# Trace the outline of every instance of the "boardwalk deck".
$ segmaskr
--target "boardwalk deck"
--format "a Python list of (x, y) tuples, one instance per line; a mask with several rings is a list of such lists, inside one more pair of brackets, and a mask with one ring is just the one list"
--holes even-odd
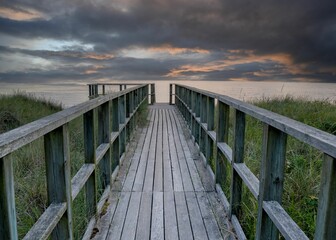
[(124, 160), (112, 189), (110, 196), (105, 204), (106, 210), (97, 222), (95, 234), (90, 237), (97, 239), (199, 239), (235, 239), (231, 226), (225, 221), (226, 217), (223, 209), (219, 208), (220, 204), (215, 191), (211, 183), (212, 181), (201, 161), (197, 157), (197, 151), (191, 142), (190, 137), (186, 133), (180, 113), (172, 106), (165, 104), (157, 104), (150, 107), (148, 125), (138, 131)]

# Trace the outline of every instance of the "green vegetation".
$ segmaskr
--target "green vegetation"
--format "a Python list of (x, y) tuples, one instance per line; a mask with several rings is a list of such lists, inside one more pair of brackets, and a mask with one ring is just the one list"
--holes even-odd
[[(285, 178), (283, 200), (283, 205), (285, 209), (294, 220), (307, 235), (309, 238), (313, 238), (315, 227), (320, 179), (323, 154), (309, 146), (289, 136), (287, 144)], [(283, 98), (264, 99), (252, 103), (258, 106), (289, 117), (332, 134), (336, 135), (336, 105), (327, 101), (309, 101), (306, 99), (297, 99), (288, 96)], [(260, 170), (262, 138), (262, 130), (263, 126), (261, 122), (247, 116), (247, 124), (245, 144), (245, 163), (258, 178)], [(247, 188), (244, 185), (243, 190), (242, 214), (239, 218), (247, 235), (248, 239), (254, 239), (256, 225), (257, 209), (257, 202)], [(232, 146), (232, 126), (230, 127), (231, 137), (230, 145)]]

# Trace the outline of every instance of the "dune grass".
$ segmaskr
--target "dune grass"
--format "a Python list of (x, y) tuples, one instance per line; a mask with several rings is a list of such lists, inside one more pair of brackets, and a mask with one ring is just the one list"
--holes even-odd
[[(305, 233), (309, 238), (313, 238), (314, 234), (318, 202), (318, 196), (320, 183), (323, 154), (310, 146), (297, 140), (292, 137), (288, 137), (286, 156), (285, 177), (283, 198), (282, 199), (284, 208)], [(291, 118), (327, 132), (336, 135), (336, 105), (326, 100), (310, 101), (306, 99), (300, 99), (289, 96), (281, 98), (269, 98), (256, 101), (252, 103), (258, 106)], [(246, 123), (247, 126), (245, 134), (245, 156), (244, 161), (254, 174), (259, 178), (261, 157), (262, 135), (262, 123), (247, 116)], [(243, 187), (242, 215), (240, 216), (240, 220), (247, 235), (248, 239), (254, 239), (255, 235), (257, 211), (257, 202), (247, 188)], [(232, 134), (232, 125), (230, 133)], [(232, 146), (232, 137), (230, 145)]]

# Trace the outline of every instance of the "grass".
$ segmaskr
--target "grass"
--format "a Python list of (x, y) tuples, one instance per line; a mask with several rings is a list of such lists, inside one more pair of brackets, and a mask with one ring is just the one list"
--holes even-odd
[[(6, 157), (13, 161), (14, 168), (15, 196), (17, 215), (18, 230), (19, 238), (23, 238), (48, 206), (47, 201), (46, 171), (44, 153), (44, 146), (43, 138), (39, 138), (33, 142), (19, 149)], [(62, 105), (49, 100), (38, 98), (33, 95), (22, 92), (16, 92), (12, 95), (0, 95), (0, 133), (5, 132), (17, 127), (62, 110)], [(70, 160), (71, 158), (71, 175), (74, 176), (84, 162), (83, 120), (81, 116), (69, 122)], [(74, 239), (80, 239), (84, 232), (88, 222), (85, 203), (85, 198), (84, 191), (81, 191), (77, 197), (73, 202), (73, 225)], [(145, 124), (147, 113), (147, 105), (143, 104), (140, 108), (137, 124), (141, 125)], [(97, 132), (97, 125), (95, 129)]]
[[(286, 156), (285, 179), (284, 185), (283, 204), (284, 208), (310, 239), (314, 236), (318, 199), (323, 154), (309, 146), (291, 137), (288, 137)], [(336, 105), (327, 101), (310, 101), (306, 99), (298, 99), (289, 96), (282, 98), (269, 98), (260, 100), (253, 103), (258, 106), (289, 117), (314, 127), (330, 133), (336, 135)], [(260, 171), (262, 136), (262, 123), (247, 116), (246, 123), (247, 126), (245, 134), (245, 157), (244, 161), (254, 174), (258, 177)], [(242, 214), (240, 218), (243, 228), (247, 235), (248, 239), (255, 239), (255, 233), (257, 210), (257, 202), (249, 191), (244, 187), (243, 189)], [(232, 136), (231, 139), (231, 145), (232, 147)]]

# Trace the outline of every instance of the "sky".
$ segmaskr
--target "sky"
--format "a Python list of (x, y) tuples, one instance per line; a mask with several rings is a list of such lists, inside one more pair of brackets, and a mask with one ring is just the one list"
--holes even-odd
[(0, 2), (0, 82), (13, 83), (101, 82), (115, 80), (207, 80), (230, 81), (289, 81), (312, 82), (336, 82), (336, 0), (317, 1), (313, 0), (261, 0), (257, 1), (243, 0), (97, 0), (42, 0), (5, 0)]

